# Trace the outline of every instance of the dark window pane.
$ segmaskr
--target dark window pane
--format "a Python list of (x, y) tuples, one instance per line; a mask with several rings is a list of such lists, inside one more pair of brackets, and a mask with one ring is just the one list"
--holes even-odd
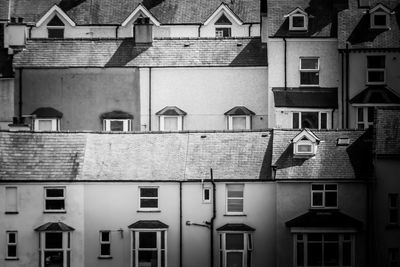
[(44, 254), (44, 262), (45, 262), (44, 266), (47, 267), (63, 267), (63, 252), (61, 251), (45, 251)]
[(227, 255), (227, 267), (242, 267), (243, 265), (243, 253), (241, 252), (228, 252)]
[(54, 232), (49, 232), (45, 233), (45, 248), (62, 248), (62, 233), (60, 232), (52, 233)]
[(216, 28), (216, 37), (230, 37), (231, 35), (231, 28)]
[(339, 244), (337, 243), (325, 243), (324, 250), (324, 266), (338, 266), (339, 264)]
[(14, 233), (8, 233), (8, 242), (11, 243), (15, 243), (16, 241), (16, 234)]
[(397, 196), (399, 195), (395, 194), (389, 194), (389, 203), (390, 207), (397, 207)]
[(309, 243), (308, 246), (308, 265), (311, 266), (322, 266), (322, 244), (320, 243)]
[(318, 59), (316, 58), (302, 58), (301, 61), (301, 69), (312, 70), (317, 70), (318, 68)]
[(321, 113), (321, 127), (319, 128), (323, 129), (327, 129), (327, 113)]
[(226, 249), (229, 250), (240, 250), (244, 249), (244, 235), (242, 234), (228, 234), (227, 232), (226, 237)]
[(138, 259), (139, 263), (138, 266), (141, 267), (157, 267), (158, 263), (157, 255), (157, 251), (139, 251)]
[(64, 190), (62, 189), (46, 189), (46, 196), (49, 197), (64, 197)]
[(109, 241), (109, 236), (110, 232), (101, 232), (101, 239), (104, 243), (105, 242)]
[(122, 131), (124, 130), (123, 126), (124, 122), (122, 121), (110, 121), (110, 130), (113, 131)]
[(301, 72), (300, 75), (300, 84), (303, 85), (318, 85), (319, 83), (319, 73), (317, 72)]
[(141, 206), (139, 207), (144, 208), (158, 208), (158, 200), (156, 199), (142, 199), (140, 200)]
[(389, 216), (389, 222), (392, 223), (397, 223), (398, 221), (398, 213), (397, 209), (393, 209), (391, 210), (390, 210), (389, 214), (390, 218)]
[(322, 184), (313, 184), (312, 186), (312, 190), (323, 190), (324, 189), (324, 185)]
[(358, 130), (364, 130), (365, 129), (364, 124), (358, 124), (357, 127)]
[(47, 25), (50, 26), (65, 26), (65, 25), (60, 18), (57, 15), (53, 17)]
[(349, 242), (344, 242), (343, 245), (343, 265), (346, 266), (351, 266), (351, 243)]
[(101, 244), (101, 255), (105, 255), (106, 256), (110, 255), (110, 244)]
[(385, 56), (368, 56), (367, 59), (367, 64), (368, 68), (385, 68)]
[(305, 128), (318, 129), (318, 113), (316, 112), (302, 112), (301, 121), (301, 128)]
[(328, 207), (336, 207), (337, 205), (337, 193), (335, 192), (326, 192), (325, 195), (325, 206)]
[(372, 107), (368, 107), (368, 122), (373, 122), (374, 120), (374, 108)]
[(357, 117), (357, 121), (359, 122), (363, 122), (364, 118), (363, 120), (363, 113), (364, 115), (363, 108), (358, 108), (357, 111), (358, 116)]
[(331, 233), (333, 234), (324, 234), (324, 241), (332, 241), (339, 242), (339, 235), (337, 234)]
[(303, 234), (297, 234), (296, 237), (297, 235), (297, 240), (301, 241), (302, 239), (303, 241)]
[(325, 187), (326, 190), (337, 190), (337, 185), (335, 184), (326, 184)]
[(228, 199), (228, 206), (227, 208), (228, 212), (243, 212), (243, 199)]
[(67, 251), (67, 267), (70, 267), (70, 261), (71, 255), (71, 251)]
[(210, 200), (210, 189), (204, 189), (204, 200)]
[(368, 71), (368, 82), (384, 82), (385, 77), (384, 76), (384, 71)]
[(322, 206), (323, 204), (323, 193), (321, 192), (313, 192), (312, 195), (312, 206)]
[(248, 251), (247, 254), (247, 267), (251, 267), (251, 261), (252, 263), (251, 259), (252, 251)]
[(16, 245), (8, 245), (8, 253), (7, 257), (15, 257), (17, 256), (16, 251), (17, 247), (16, 249)]
[(304, 27), (304, 17), (302, 16), (294, 16), (292, 17), (293, 21), (293, 27), (298, 27), (298, 28), (302, 27), (300, 28)]
[(165, 249), (165, 231), (162, 231), (161, 234), (161, 249)]
[(165, 251), (163, 251), (165, 250), (161, 251), (161, 267), (165, 267)]
[(304, 266), (304, 244), (302, 243), (297, 243), (297, 266)]
[(48, 38), (64, 38), (64, 29), (56, 29), (48, 28)]
[(308, 241), (322, 241), (322, 234), (308, 234)]
[(299, 123), (299, 113), (293, 113), (293, 129), (298, 129), (300, 128)]
[(377, 26), (384, 26), (388, 25), (386, 23), (386, 15), (374, 15), (374, 24)]
[(139, 232), (139, 248), (157, 248), (156, 233), (157, 232)]
[(140, 191), (141, 197), (157, 197), (158, 195), (158, 189), (156, 188), (141, 188)]
[(46, 210), (64, 210), (65, 208), (64, 204), (64, 200), (46, 200)]

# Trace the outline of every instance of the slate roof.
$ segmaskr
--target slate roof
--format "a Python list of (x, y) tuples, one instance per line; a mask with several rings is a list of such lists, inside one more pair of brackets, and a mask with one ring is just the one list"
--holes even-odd
[(362, 222), (341, 212), (337, 210), (310, 210), (310, 211), (295, 218), (286, 222), (286, 227), (350, 227), (359, 228), (362, 226)]
[[(336, 18), (338, 11), (342, 10), (347, 6), (341, 1), (325, 0), (321, 1), (299, 0), (268, 0), (268, 19), (267, 17), (268, 32), (269, 36), (276, 37), (337, 37), (337, 22)], [(289, 31), (289, 18), (284, 16), (288, 14), (298, 7), (305, 11), (309, 16), (309, 27), (308, 31)]]
[(100, 116), (101, 119), (132, 119), (135, 117), (131, 114), (123, 111), (118, 110), (114, 110), (114, 111), (102, 113)]
[(290, 107), (313, 108), (338, 108), (338, 88), (317, 88), (313, 87), (305, 88), (304, 87), (298, 88), (287, 88), (287, 89), (279, 87), (280, 88), (273, 88), (272, 90), (274, 94), (275, 107)]
[(379, 30), (375, 29), (370, 29), (369, 25), (370, 21), (369, 16), (366, 11), (370, 8), (358, 8), (358, 0), (349, 0), (349, 8), (339, 13), (338, 18), (338, 29), (339, 49), (344, 49), (348, 41), (350, 49), (371, 48), (400, 48), (400, 2), (391, 0), (369, 0), (372, 9), (376, 4), (381, 3), (391, 9), (395, 14), (390, 15), (390, 29), (383, 29)]
[[(366, 133), (364, 131), (346, 130), (337, 131), (317, 130), (313, 130), (314, 134), (320, 139), (315, 157), (309, 158), (297, 158), (293, 157), (293, 145), (290, 141), (302, 130), (283, 130), (273, 129), (273, 145), (272, 164), (276, 169), (276, 179), (348, 179), (363, 178), (368, 173), (371, 159), (364, 157), (370, 149), (361, 137)], [(344, 137), (350, 138), (350, 146), (337, 146), (337, 139)]]
[(383, 104), (400, 104), (400, 97), (394, 90), (389, 88), (386, 86), (380, 85), (382, 86), (369, 86), (351, 99), (348, 101), (352, 104), (378, 104), (376, 103)]
[(41, 118), (61, 118), (63, 117), (63, 113), (53, 108), (49, 107), (42, 107), (35, 110), (35, 111), (30, 114), (32, 115), (36, 115), (36, 117)]
[(228, 38), (220, 39), (216, 38), (174, 39), (167, 38), (165, 39), (155, 39), (151, 45), (134, 45), (133, 39), (66, 39), (62, 40), (34, 39), (28, 41), (25, 49), (14, 57), (14, 67), (39, 68), (66, 67), (154, 67), (161, 66), (165, 67), (204, 66), (267, 66), (267, 44), (262, 44), (260, 38)]
[(0, 21), (3, 20), (8, 20), (9, 3), (10, 0), (0, 0)]
[(11, 16), (24, 18), (26, 22), (35, 23), (55, 4), (65, 11), (70, 18), (78, 25), (91, 24), (121, 24), (131, 13), (141, 2), (162, 24), (173, 24), (204, 23), (211, 14), (218, 8), (221, 3), (226, 3), (243, 22), (248, 23), (260, 23), (260, 0), (237, 0), (233, 1), (229, 0), (161, 0), (34, 0), (12, 0)]
[(36, 228), (35, 231), (39, 231), (40, 232), (44, 231), (48, 232), (49, 231), (60, 231), (67, 232), (76, 230), (73, 227), (69, 226), (62, 222), (48, 222)]
[(214, 179), (247, 179), (252, 180), (269, 179), (270, 156), (271, 142), (270, 130), (265, 132), (223, 132), (189, 133), (125, 133), (121, 134), (103, 133), (43, 133), (21, 132), (0, 132), (0, 180), (97, 180), (173, 180), (210, 179), (210, 168), (213, 168)]
[(376, 143), (375, 152), (378, 156), (380, 155), (389, 156), (393, 156), (400, 157), (400, 107), (379, 107), (376, 111), (376, 118), (375, 139)]

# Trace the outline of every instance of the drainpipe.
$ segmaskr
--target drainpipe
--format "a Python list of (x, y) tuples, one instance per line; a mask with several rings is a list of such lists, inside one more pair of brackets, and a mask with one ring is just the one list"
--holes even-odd
[(179, 198), (180, 214), (179, 212), (180, 219), (179, 234), (180, 242), (179, 259), (179, 266), (182, 267), (183, 261), (183, 245), (182, 230), (183, 226), (182, 205), (182, 181), (180, 181), (179, 184)]
[(29, 26), (28, 34), (28, 38), (31, 39), (32, 37), (32, 30), (33, 26), (31, 26), (33, 25)]
[(216, 186), (213, 177), (213, 170), (214, 169), (210, 168), (210, 175), (213, 191), (212, 197), (213, 197), (212, 201), (213, 205), (213, 213), (212, 217), (210, 221), (210, 267), (214, 267), (214, 223), (216, 216)]
[(152, 129), (151, 125), (152, 125), (151, 119), (152, 113), (152, 107), (151, 109), (152, 103), (152, 97), (151, 99), (152, 90), (151, 83), (152, 85), (151, 79), (152, 81), (152, 74), (151, 76), (152, 70), (151, 66), (150, 68), (149, 66), (149, 101), (148, 99), (149, 105), (149, 126), (148, 128), (150, 132)]
[(347, 130), (349, 126), (349, 108), (348, 104), (349, 100), (349, 54), (348, 43), (346, 43), (345, 57), (346, 59), (346, 75), (345, 73), (346, 79), (346, 99), (345, 103), (346, 107), (346, 123), (345, 125)]
[[(334, 120), (333, 120), (335, 108), (333, 108), (332, 111), (331, 115), (332, 113), (331, 120), (331, 129), (334, 129)], [(328, 126), (328, 123), (327, 124)]]
[(120, 25), (117, 25), (115, 30), (115, 34), (117, 40), (118, 38), (118, 32)]
[(251, 29), (253, 25), (254, 24), (250, 24), (248, 30), (248, 35), (250, 38), (251, 34)]
[(284, 45), (284, 88), (286, 91), (287, 87), (287, 41), (285, 37), (283, 37)]
[(341, 55), (341, 91), (341, 100), (342, 106), (341, 115), (342, 119), (341, 126), (343, 130), (345, 123), (344, 124), (345, 119), (345, 115), (344, 111), (345, 107), (345, 100), (344, 91), (345, 93), (344, 86), (344, 82), (345, 84), (344, 77), (344, 65), (345, 67), (344, 60), (344, 54), (342, 50)]
[(18, 123), (22, 123), (22, 104), (23, 106), (22, 97), (22, 78), (23, 70), (21, 67), (19, 70), (19, 94), (18, 111), (18, 115), (19, 115), (18, 119)]
[(198, 28), (198, 37), (201, 37), (201, 25), (202, 27), (201, 23)]

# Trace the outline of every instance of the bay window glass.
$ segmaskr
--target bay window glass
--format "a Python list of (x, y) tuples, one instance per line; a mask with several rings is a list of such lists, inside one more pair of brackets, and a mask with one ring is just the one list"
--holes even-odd
[(228, 232), (224, 233), (220, 233), (220, 267), (251, 267), (251, 261), (252, 241), (251, 234), (246, 232)]
[(132, 266), (139, 267), (166, 267), (167, 263), (166, 246), (166, 230), (157, 230), (153, 231), (149, 229), (147, 230), (138, 230), (132, 231), (131, 237), (132, 245)]

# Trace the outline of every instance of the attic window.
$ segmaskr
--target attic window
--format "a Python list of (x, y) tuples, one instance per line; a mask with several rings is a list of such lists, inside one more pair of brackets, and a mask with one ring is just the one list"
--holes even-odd
[(340, 137), (342, 138), (338, 138), (337, 141), (337, 146), (348, 146), (350, 143), (350, 138), (346, 137)]
[(116, 110), (114, 111), (108, 112), (101, 114), (100, 118), (101, 118), (103, 126), (103, 131), (113, 131), (111, 132), (119, 131), (124, 132), (128, 131), (132, 131), (133, 128), (132, 123), (133, 119), (133, 115), (123, 111)]
[(293, 153), (294, 157), (310, 157), (315, 155), (317, 151), (317, 146), (320, 140), (319, 140), (317, 136), (307, 129), (305, 129), (300, 133), (292, 140), (293, 144)]
[(370, 10), (370, 25), (371, 29), (385, 29), (389, 28), (389, 18), (390, 10), (383, 5), (382, 4), (378, 4), (377, 6)]
[(50, 20), (50, 21), (47, 25), (48, 34), (48, 38), (64, 38), (64, 31), (65, 25), (60, 18), (56, 15)]
[(175, 106), (167, 106), (155, 114), (159, 116), (159, 130), (162, 131), (182, 131), (183, 129), (183, 118), (187, 113), (184, 111)]
[(289, 16), (289, 30), (292, 31), (307, 31), (308, 27), (308, 17), (304, 14), (299, 12)]
[(61, 119), (64, 115), (59, 111), (53, 108), (49, 107), (42, 107), (37, 109), (32, 113), (31, 114), (33, 117), (33, 130), (36, 131), (56, 131), (60, 130), (60, 125)]
[(252, 124), (251, 118), (256, 114), (252, 111), (243, 106), (237, 106), (224, 113), (227, 117), (227, 126), (228, 130), (250, 130), (252, 126)]

